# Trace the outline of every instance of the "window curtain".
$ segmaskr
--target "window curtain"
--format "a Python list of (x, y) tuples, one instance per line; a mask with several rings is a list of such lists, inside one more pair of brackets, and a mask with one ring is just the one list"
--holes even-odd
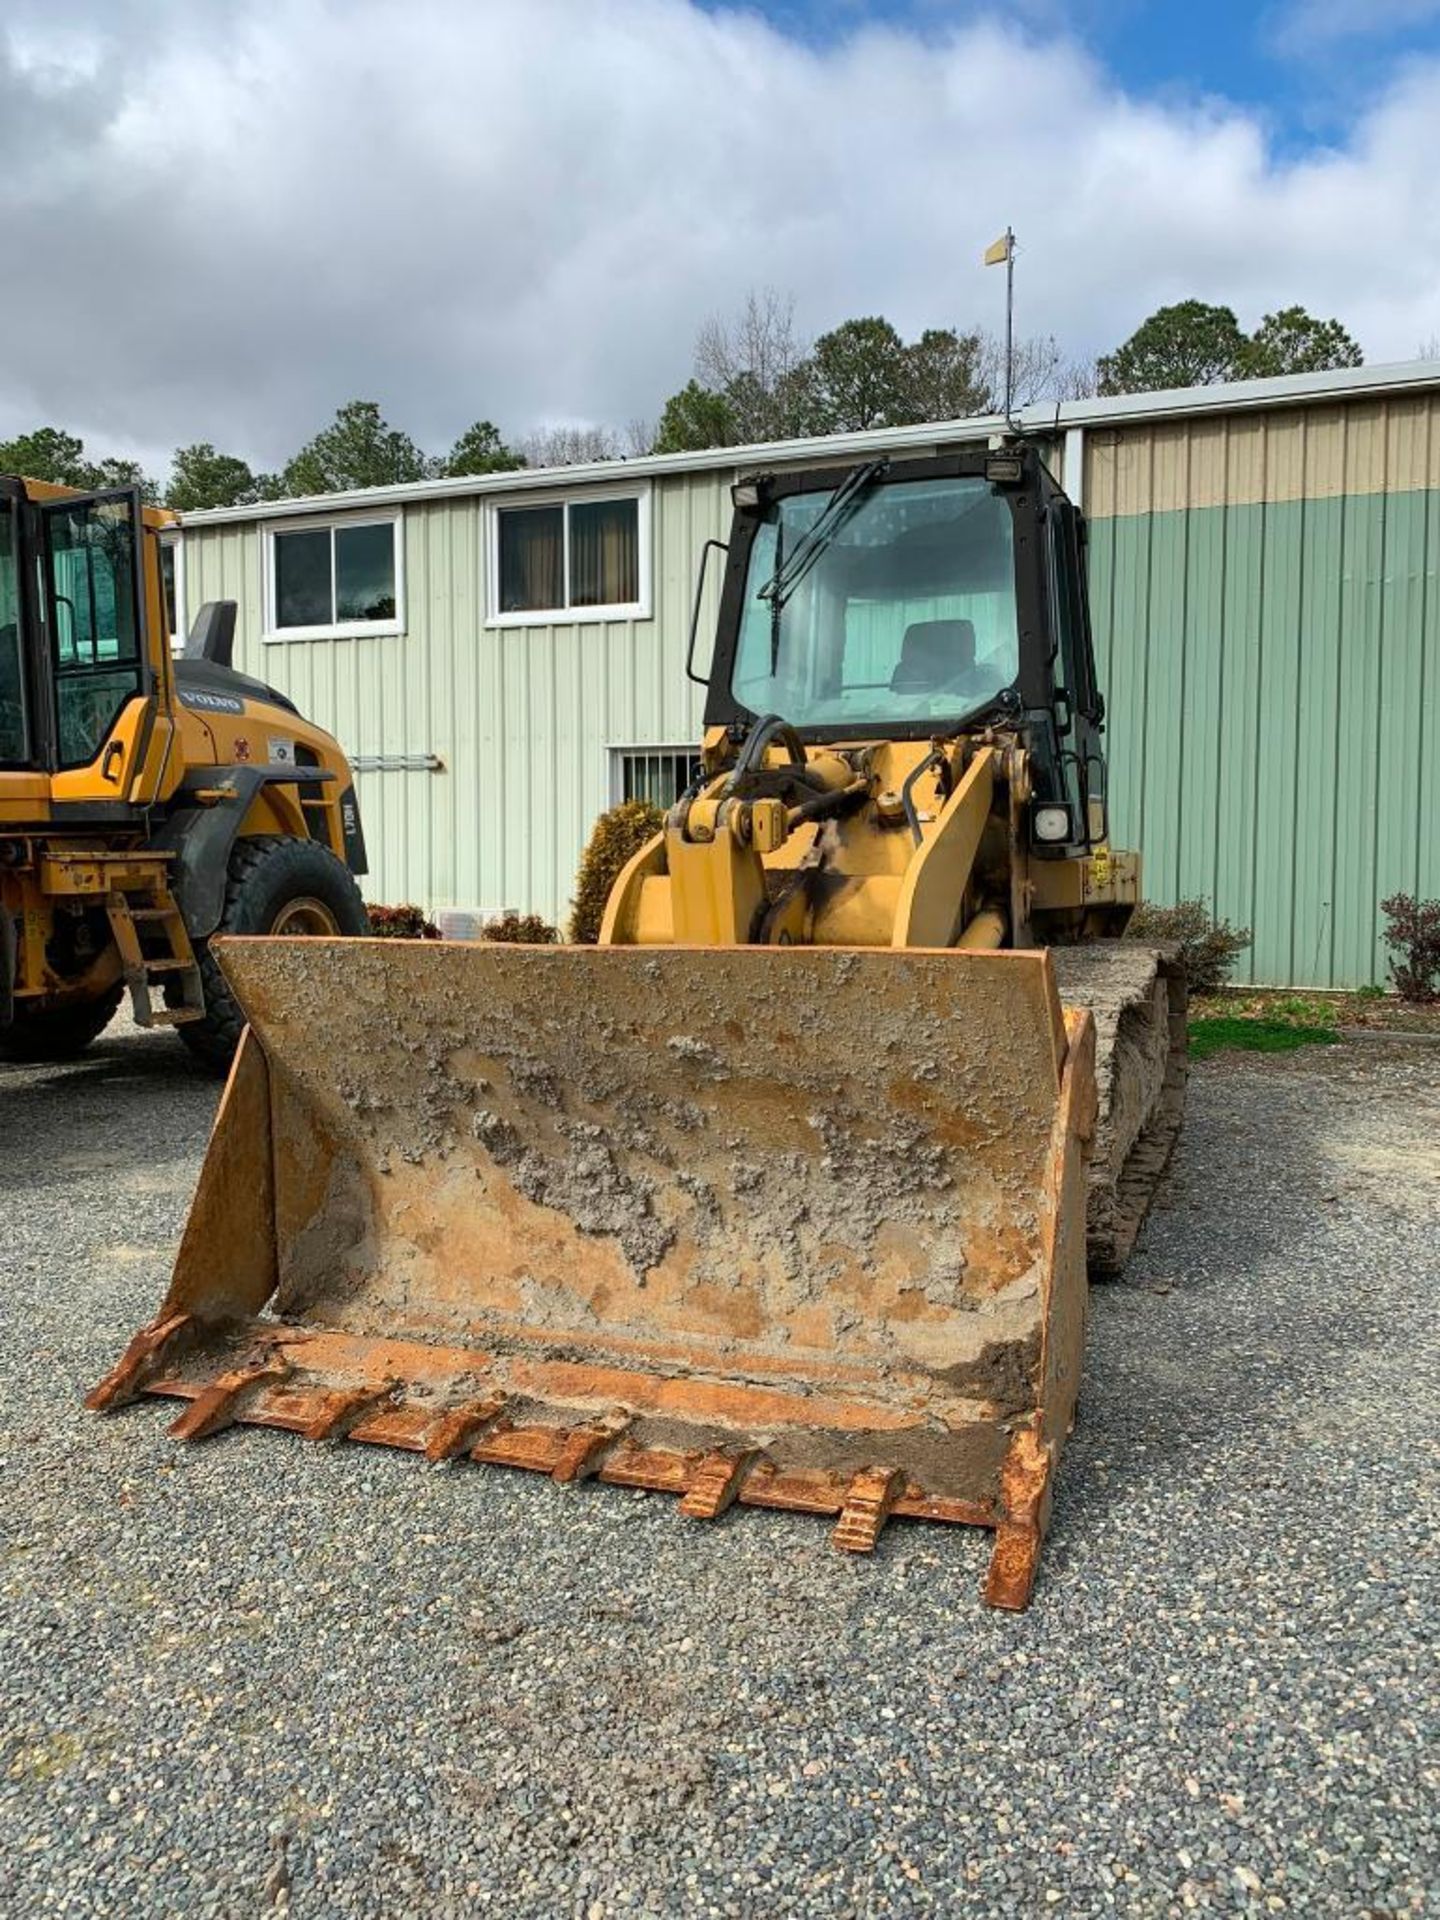
[(564, 608), (564, 527), (562, 507), (504, 511), (500, 516), (501, 610), (507, 612), (554, 610)]
[(633, 605), (639, 598), (637, 503), (632, 499), (572, 505), (570, 510), (571, 574), (571, 606)]

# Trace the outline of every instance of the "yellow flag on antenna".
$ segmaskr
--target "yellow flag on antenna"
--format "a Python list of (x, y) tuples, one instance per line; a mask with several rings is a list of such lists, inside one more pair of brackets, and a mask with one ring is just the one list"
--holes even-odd
[(984, 253), (983, 264), (989, 265), (1005, 263), (1009, 257), (1012, 236), (1008, 230), (1005, 234), (995, 241)]

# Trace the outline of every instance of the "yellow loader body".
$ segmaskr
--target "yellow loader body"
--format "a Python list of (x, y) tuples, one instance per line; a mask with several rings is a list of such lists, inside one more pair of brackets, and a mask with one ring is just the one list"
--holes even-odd
[[(1025, 1605), (1080, 1376), (1089, 1248), (1097, 1268), (1123, 1261), (1179, 1121), (1184, 1011), (1163, 957), (1117, 940), (1139, 890), (1138, 861), (1106, 841), (1100, 702), (1078, 656), (1062, 689), (1056, 667), (1085, 631), (1050, 607), (1075, 543), (1041, 567), (1061, 499), (1028, 453), (959, 455), (891, 473), (870, 466), (739, 491), (710, 716), (696, 779), (613, 881), (597, 948), (227, 939), (216, 949), (250, 1025), (222, 1106), (168, 1298), (91, 1401), (109, 1407), (145, 1391), (189, 1399), (174, 1432), (197, 1440), (235, 1420), (674, 1493), (686, 1515), (711, 1519), (732, 1503), (832, 1514), (839, 1547), (869, 1552), (890, 1515), (988, 1525), (997, 1535), (985, 1592), (996, 1606)], [(759, 704), (784, 685), (803, 726)]]

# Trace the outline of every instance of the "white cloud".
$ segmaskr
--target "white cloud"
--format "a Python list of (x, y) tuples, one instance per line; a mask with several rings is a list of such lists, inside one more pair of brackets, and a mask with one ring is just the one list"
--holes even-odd
[(795, 44), (750, 13), (709, 14), (679, 0), (200, 0), (72, 4), (60, 37), (50, 4), (11, 0), (9, 43), (0, 38), (0, 257), (5, 261), (7, 350), (0, 364), (0, 435), (46, 420), (82, 430), (96, 451), (140, 447), (158, 463), (177, 442), (206, 437), (264, 463), (280, 460), (352, 395), (370, 396), (427, 445), (440, 447), (479, 414), (518, 434), (540, 419), (651, 417), (688, 372), (696, 325), (761, 283), (793, 290), (806, 329), (878, 310), (902, 327), (994, 321), (1002, 285), (978, 254), (1009, 219), (1021, 236), (1021, 326), (1055, 331), (1077, 352), (1111, 346), (1160, 301), (1192, 294), (1233, 304), (1245, 322), (1292, 300), (1345, 319), (1374, 359), (1406, 357), (1440, 325), (1440, 62), (1413, 64), (1360, 116), (1343, 147), (1277, 160), (1255, 118), (1218, 104), (1130, 99), (1076, 46), (974, 22), (943, 39), (872, 28), (825, 49)]
[(1340, 42), (1393, 36), (1440, 20), (1440, 0), (1289, 0), (1274, 20), (1273, 37), (1279, 51), (1303, 53), (1327, 49)]

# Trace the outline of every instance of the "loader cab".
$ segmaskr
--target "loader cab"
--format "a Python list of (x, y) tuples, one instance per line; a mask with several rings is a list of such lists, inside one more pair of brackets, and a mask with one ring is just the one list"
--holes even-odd
[(1035, 852), (1043, 858), (1070, 855), (1104, 837), (1104, 763), (1099, 742), (1102, 723), (1084, 583), (1082, 522), (1031, 446), (1023, 443), (929, 458), (767, 475), (739, 482), (705, 720), (739, 732), (768, 714), (783, 717), (807, 744), (947, 737), (996, 725), (1021, 732), (1031, 755)]
[(158, 680), (149, 642), (155, 623), (150, 588), (158, 588), (158, 568), (147, 568), (146, 539), (155, 539), (136, 489), (119, 489), (87, 494), (40, 483), (0, 478), (0, 767), (49, 774), (55, 797), (88, 798), (116, 808), (144, 757), (153, 718), (152, 695)]

